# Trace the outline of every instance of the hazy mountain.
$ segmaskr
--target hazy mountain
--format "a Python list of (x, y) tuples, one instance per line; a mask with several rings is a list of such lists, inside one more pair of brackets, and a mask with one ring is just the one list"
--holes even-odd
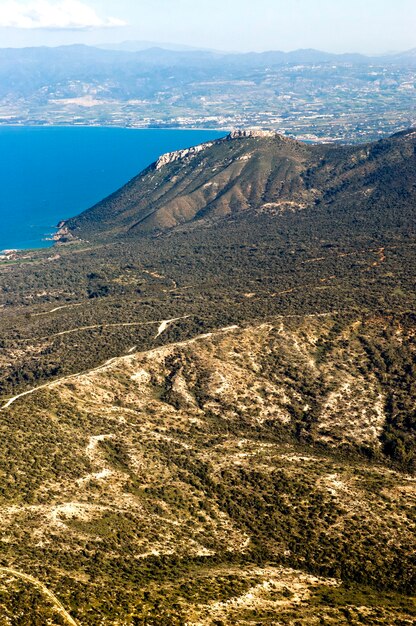
[[(238, 65), (241, 69), (256, 66), (279, 65), (294, 63), (306, 63), (304, 64), (339, 62), (373, 63), (375, 58), (358, 54), (338, 54), (328, 53), (312, 49), (298, 50), (290, 52), (275, 51), (242, 53), (230, 53), (147, 42), (125, 42), (125, 44), (94, 47), (81, 44), (55, 47), (0, 48), (0, 60), (4, 63), (29, 63), (33, 64), (46, 63), (65, 63), (62, 69), (69, 68), (73, 62), (73, 69), (77, 69), (77, 62), (105, 64), (111, 62), (126, 66), (133, 61), (139, 62), (164, 63), (174, 66), (178, 63), (191, 66), (202, 58), (209, 62), (234, 66)], [(401, 60), (405, 62), (414, 58), (414, 50), (402, 53), (383, 57), (383, 61), (390, 60), (397, 62)], [(89, 73), (94, 73), (94, 66), (90, 66)]]
[(141, 41), (129, 40), (119, 43), (108, 43), (97, 45), (96, 47), (101, 49), (134, 52), (155, 48), (161, 48), (166, 50), (190, 52), (202, 50), (202, 48), (178, 44), (173, 43), (169, 43), (146, 41)]
[(414, 118), (414, 64), (411, 55), (372, 58), (354, 54), (336, 55), (314, 50), (300, 50), (288, 53), (276, 51), (240, 54), (200, 50), (173, 50), (155, 47), (132, 51), (101, 49), (79, 45), (54, 48), (0, 49), (0, 124), (119, 125), (138, 127), (174, 127), (213, 128), (254, 127), (279, 129), (295, 136), (361, 142), (366, 138), (373, 139), (411, 126)]
[(416, 63), (416, 48), (412, 49), (404, 52), (392, 54), (385, 58), (394, 62), (401, 63), (407, 63), (412, 64)]

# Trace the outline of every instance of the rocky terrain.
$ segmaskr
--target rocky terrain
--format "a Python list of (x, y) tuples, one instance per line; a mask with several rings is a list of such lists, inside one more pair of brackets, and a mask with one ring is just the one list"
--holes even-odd
[[(81, 624), (141, 623), (215, 624), (224, 623), (301, 623), (330, 623), (393, 623), (411, 623), (411, 604), (395, 605), (388, 591), (409, 592), (413, 586), (415, 480), (409, 475), (388, 469), (382, 464), (387, 424), (386, 389), (363, 349), (357, 323), (346, 325), (334, 335), (334, 320), (326, 318), (283, 319), (243, 329), (231, 326), (190, 340), (117, 359), (89, 373), (68, 377), (18, 399), (2, 411), (2, 456), (5, 467), (1, 515), (3, 558), (12, 569), (27, 571), (59, 591), (59, 597)], [(399, 345), (409, 340), (408, 330), (401, 323), (390, 327)], [(369, 320), (366, 334), (383, 332), (385, 320)], [(3, 609), (6, 615), (12, 601), (3, 582)], [(337, 607), (343, 594), (349, 597), (347, 615)], [(354, 598), (356, 583), (364, 585), (363, 598)], [(370, 589), (378, 589), (376, 607)], [(325, 354), (319, 350), (327, 342)]]

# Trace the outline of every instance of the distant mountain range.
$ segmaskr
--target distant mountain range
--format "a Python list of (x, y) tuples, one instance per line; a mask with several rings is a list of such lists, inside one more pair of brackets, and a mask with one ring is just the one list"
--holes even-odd
[(204, 50), (204, 49), (197, 47), (171, 43), (167, 43), (148, 41), (142, 41), (129, 40), (118, 43), (105, 43), (94, 46), (101, 49), (131, 52), (135, 52), (155, 48), (161, 48), (166, 50), (190, 52)]
[(378, 55), (367, 55), (359, 53), (331, 53), (311, 48), (305, 49), (297, 49), (293, 51), (285, 52), (278, 50), (272, 50), (261, 52), (229, 52), (175, 44), (149, 41), (126, 41), (119, 43), (112, 43), (97, 45), (97, 48), (108, 50), (130, 52), (138, 52), (149, 50), (161, 49), (176, 52), (194, 53), (199, 52), (207, 52), (216, 57), (241, 60), (251, 58), (266, 61), (288, 63), (310, 63), (341, 62), (362, 63), (371, 62), (401, 63), (416, 62), (416, 48), (400, 52), (395, 52)]
[[(388, 63), (399, 64), (416, 63), (416, 48), (401, 52), (397, 52), (374, 56), (357, 53), (332, 53), (314, 49), (299, 49), (287, 52), (276, 50), (260, 52), (227, 52), (169, 43), (146, 41), (126, 41), (119, 43), (111, 43), (88, 46), (81, 44), (53, 47), (5, 48), (0, 48), (1, 58), (5, 58), (24, 59), (29, 55), (35, 59), (44, 58), (45, 53), (59, 57), (63, 54), (86, 57), (96, 60), (100, 58), (92, 51), (97, 50), (103, 51), (102, 59), (108, 60), (108, 55), (104, 57), (104, 51), (117, 53), (121, 52), (125, 53), (125, 59), (129, 55), (135, 55), (138, 59), (149, 62), (152, 58), (158, 62), (164, 61), (175, 64), (183, 61), (185, 55), (190, 64), (199, 58), (202, 52), (204, 58), (234, 64), (248, 65), (304, 63), (324, 63), (328, 62), (353, 63)], [(161, 54), (161, 50), (169, 54)]]
[(0, 124), (39, 125), (111, 125), (147, 128), (173, 127), (226, 129), (247, 127), (270, 128), (301, 138), (360, 142), (396, 132), (413, 125), (416, 118), (415, 102), (416, 60), (415, 51), (381, 57), (368, 57), (357, 54), (332, 54), (315, 50), (299, 50), (291, 52), (272, 51), (260, 53), (227, 53), (208, 50), (177, 49), (175, 45), (165, 44), (155, 47), (152, 42), (126, 42), (115, 49), (104, 49), (79, 45), (55, 47), (11, 48), (0, 49)]

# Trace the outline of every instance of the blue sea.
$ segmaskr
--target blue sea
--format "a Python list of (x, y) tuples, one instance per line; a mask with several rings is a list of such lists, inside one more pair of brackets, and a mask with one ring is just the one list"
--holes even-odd
[(52, 245), (44, 238), (51, 235), (59, 221), (75, 215), (88, 208), (120, 187), (165, 152), (181, 149), (224, 136), (223, 132), (204, 130), (146, 130), (94, 127), (0, 127), (0, 249), (24, 249)]

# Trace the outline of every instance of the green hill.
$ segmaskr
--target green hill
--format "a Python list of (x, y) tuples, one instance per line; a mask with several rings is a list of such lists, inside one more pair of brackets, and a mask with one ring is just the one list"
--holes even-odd
[(416, 199), (416, 159), (415, 155), (416, 133), (409, 131), (375, 143), (356, 146), (317, 145), (301, 143), (281, 136), (269, 131), (236, 131), (224, 139), (165, 155), (121, 189), (97, 205), (65, 223), (66, 227), (73, 236), (90, 239), (109, 238), (125, 234), (136, 235), (166, 231), (185, 224), (197, 227), (227, 216), (237, 217), (248, 212), (255, 214), (264, 213), (278, 217), (287, 211), (314, 210), (317, 206), (339, 218), (348, 213), (351, 221), (360, 213), (361, 221), (374, 221), (386, 228), (395, 220), (403, 221), (410, 218)]

